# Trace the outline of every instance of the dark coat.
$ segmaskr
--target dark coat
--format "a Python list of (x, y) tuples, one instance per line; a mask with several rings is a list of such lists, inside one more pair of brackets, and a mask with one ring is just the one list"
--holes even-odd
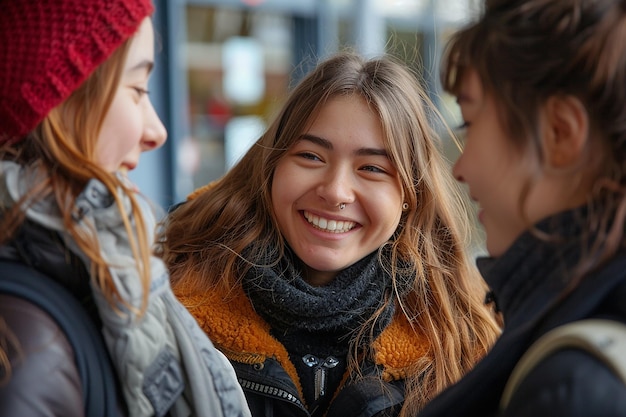
[[(84, 389), (71, 345), (57, 323), (41, 309), (33, 304), (12, 295), (0, 294), (0, 316), (5, 321), (7, 330), (16, 337), (19, 351), (10, 350), (11, 374), (7, 383), (0, 386), (0, 416), (50, 416), (77, 417), (86, 415), (82, 394)], [(66, 249), (57, 234), (27, 222), (21, 229), (17, 238), (0, 248), (0, 260), (15, 260), (31, 266), (62, 285), (80, 301), (86, 313), (98, 327), (99, 321), (89, 286), (89, 278), (81, 262)], [(126, 408), (119, 392), (118, 415), (126, 415)]]
[[(230, 359), (245, 393), (253, 417), (307, 417), (320, 414), (306, 407), (301, 383), (295, 366), (286, 349), (276, 338), (272, 337), (269, 325), (254, 310), (242, 288), (238, 287), (227, 294), (219, 294), (219, 289), (206, 294), (185, 297), (183, 289), (178, 295), (217, 347)], [(413, 363), (429, 354), (430, 349), (426, 341), (416, 343), (414, 334), (403, 315), (398, 313), (373, 344), (378, 364), (362, 367), (366, 375), (381, 375), (386, 384), (381, 385), (379, 377), (351, 382), (346, 374), (340, 376), (341, 383), (335, 393), (327, 393), (333, 398), (324, 417), (377, 417), (398, 415), (404, 399), (404, 377)]]
[(488, 355), (458, 383), (450, 387), (426, 406), (420, 416), (499, 416), (503, 417), (520, 416), (626, 416), (626, 386), (602, 364), (586, 352), (570, 349), (557, 352), (544, 360), (528, 375), (514, 395), (508, 409), (502, 413), (498, 413), (500, 398), (512, 370), (525, 351), (542, 335), (560, 325), (587, 318), (609, 318), (626, 323), (626, 253), (620, 253), (603, 266), (588, 274), (577, 288), (566, 296), (562, 295), (573, 274), (572, 269), (580, 258), (580, 244), (575, 226), (576, 210), (541, 222), (538, 227), (544, 231), (559, 230), (569, 243), (552, 244), (539, 240), (530, 233), (522, 235), (503, 256), (479, 259), (478, 266), (492, 290), (497, 307), (502, 311), (505, 324), (503, 333)]
[[(307, 417), (311, 415), (303, 403), (298, 390), (292, 379), (277, 361), (267, 358), (262, 365), (256, 364), (251, 365), (236, 361), (232, 362), (244, 391), (253, 417), (271, 417), (276, 416)], [(378, 379), (374, 381), (365, 381), (344, 385), (333, 400), (325, 417), (371, 417), (396, 416), (401, 408), (404, 398), (404, 388), (401, 380), (384, 384), (385, 393)]]

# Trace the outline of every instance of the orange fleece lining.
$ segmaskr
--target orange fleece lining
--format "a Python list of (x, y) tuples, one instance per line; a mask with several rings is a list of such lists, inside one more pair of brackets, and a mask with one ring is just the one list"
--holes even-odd
[[(291, 362), (284, 346), (270, 334), (270, 326), (255, 311), (240, 285), (230, 292), (226, 301), (217, 289), (202, 295), (180, 295), (192, 293), (189, 288), (181, 288), (178, 295), (182, 303), (186, 306), (215, 345), (219, 349), (231, 360), (250, 364), (263, 363), (268, 357), (277, 360), (295, 383), (301, 397), (303, 397), (301, 384), (295, 367)], [(383, 377), (386, 381), (405, 378), (412, 365), (432, 351), (427, 340), (416, 335), (405, 316), (399, 312), (374, 343), (375, 359), (377, 364), (383, 366)]]

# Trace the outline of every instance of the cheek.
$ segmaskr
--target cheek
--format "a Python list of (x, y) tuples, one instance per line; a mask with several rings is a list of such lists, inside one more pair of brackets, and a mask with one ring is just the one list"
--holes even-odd
[(113, 101), (111, 106), (105, 118), (99, 134), (96, 150), (96, 159), (99, 164), (109, 171), (113, 171), (118, 169), (125, 156), (127, 155), (139, 145), (142, 135), (142, 115), (139, 107), (133, 103), (128, 103), (129, 98), (125, 98), (118, 93)]
[(292, 210), (293, 210), (295, 200), (299, 197), (297, 183), (293, 181), (293, 172), (284, 164), (279, 164), (274, 171), (270, 193), (271, 193), (272, 209), (280, 232), (289, 241), (291, 235), (292, 225), (294, 219)]
[(124, 138), (124, 131), (119, 127), (105, 124), (102, 129), (98, 138), (96, 157), (97, 162), (105, 169), (111, 172), (118, 169), (123, 157), (128, 151)]
[(305, 182), (301, 175), (299, 175), (298, 170), (293, 168), (293, 165), (288, 162), (280, 162), (274, 170), (271, 192), (274, 203), (277, 207), (281, 202), (283, 207), (285, 203), (292, 203), (301, 190), (304, 186)]
[(371, 223), (380, 225), (380, 232), (386, 235), (386, 239), (393, 234), (399, 223), (402, 213), (402, 195), (399, 189), (395, 189), (390, 187), (390, 188), (381, 193), (363, 193), (365, 199), (363, 203), (370, 219)]
[(279, 164), (274, 171), (271, 188), (271, 194), (273, 209), (275, 214), (280, 220), (282, 210), (286, 209), (292, 193), (294, 192), (293, 185), (290, 180), (291, 176), (288, 169), (285, 168), (284, 164)]

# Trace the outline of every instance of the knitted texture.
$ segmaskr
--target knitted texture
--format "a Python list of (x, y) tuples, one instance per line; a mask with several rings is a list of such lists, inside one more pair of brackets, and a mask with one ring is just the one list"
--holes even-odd
[[(242, 285), (258, 314), (268, 322), (272, 328), (284, 333), (296, 333), (313, 335), (318, 332), (346, 343), (357, 330), (384, 305), (386, 296), (391, 292), (391, 277), (381, 269), (376, 252), (340, 272), (329, 284), (322, 286), (312, 286), (305, 281), (300, 270), (288, 253), (276, 267), (254, 266), (242, 280)], [(378, 319), (374, 335), (378, 335), (389, 323), (394, 311), (391, 303)], [(332, 338), (324, 342), (330, 347)]]
[(8, 141), (17, 142), (40, 123), (49, 112), (72, 94), (111, 53), (136, 32), (143, 19), (153, 12), (152, 0), (0, 0), (0, 143)]

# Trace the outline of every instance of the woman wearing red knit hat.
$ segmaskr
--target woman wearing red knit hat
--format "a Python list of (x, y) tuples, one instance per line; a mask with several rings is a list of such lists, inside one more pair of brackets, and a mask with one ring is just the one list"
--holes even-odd
[(165, 416), (249, 416), (249, 411), (231, 365), (215, 348), (171, 292), (167, 270), (152, 253), (155, 224), (153, 208), (124, 175), (138, 164), (141, 153), (161, 147), (167, 134), (150, 101), (147, 86), (154, 59), (154, 35), (150, 16), (154, 8), (149, 0), (0, 0), (0, 320), (0, 365), (0, 416), (90, 416), (98, 415)]

